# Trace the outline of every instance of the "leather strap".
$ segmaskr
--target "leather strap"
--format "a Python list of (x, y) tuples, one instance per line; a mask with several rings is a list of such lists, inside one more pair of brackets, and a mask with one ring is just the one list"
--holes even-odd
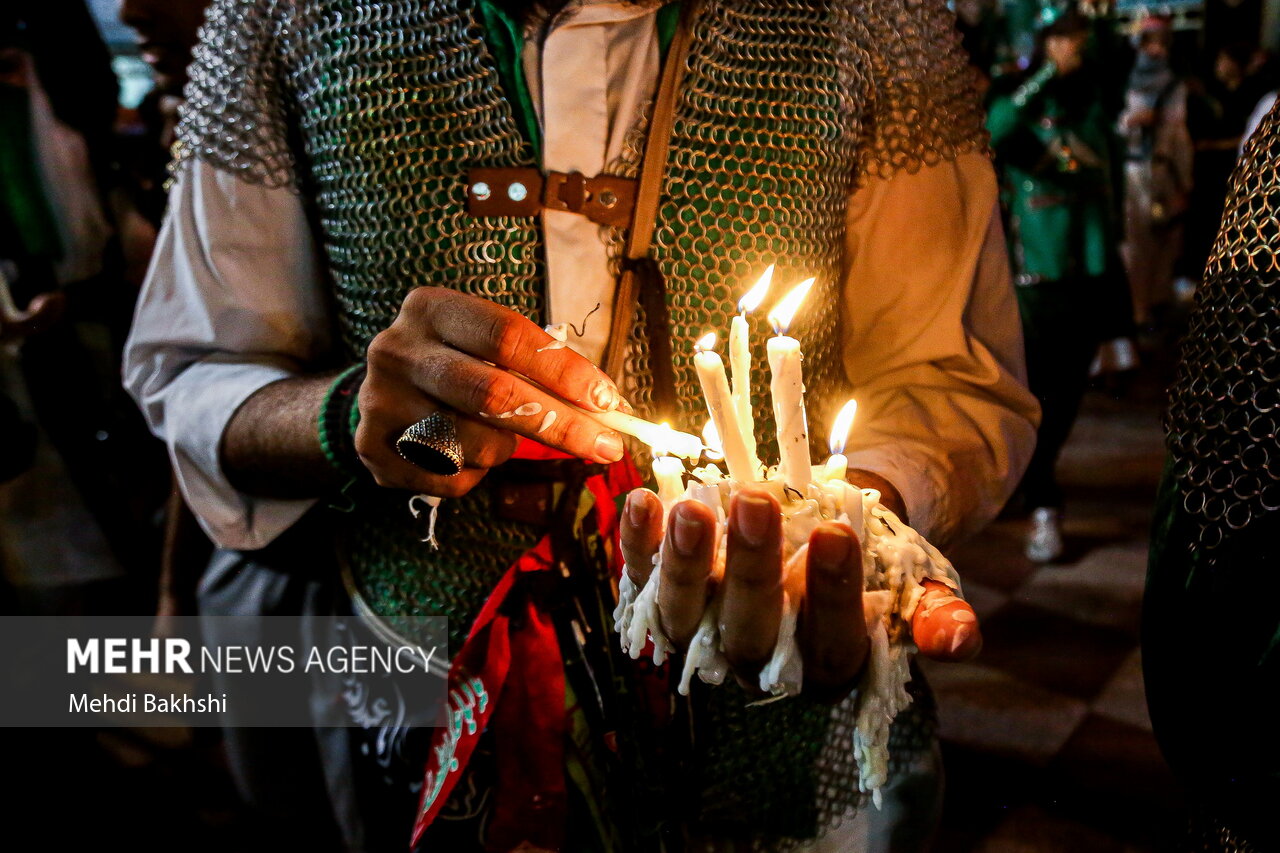
[[(643, 283), (650, 289), (662, 286), (661, 274), (653, 275), (657, 268), (642, 270), (637, 267), (640, 260), (646, 258), (652, 241), (674, 119), (676, 101), (687, 66), (687, 58), (693, 35), (693, 26), (701, 5), (700, 0), (684, 0), (675, 34), (669, 47), (652, 113), (639, 175), (634, 210), (624, 249), (623, 270), (615, 296), (610, 337), (604, 359), (604, 369), (610, 376), (619, 376), (623, 370), (627, 344), (634, 322)], [(662, 317), (649, 317), (646, 324), (652, 345), (661, 333), (657, 325), (666, 327), (666, 346), (669, 351), (669, 325), (665, 321), (665, 295), (658, 292), (645, 299), (646, 307), (662, 308)], [(659, 384), (661, 378), (654, 373), (654, 391), (674, 390), (674, 384)], [(670, 360), (659, 360), (655, 354), (653, 367), (671, 368)]]
[(610, 175), (587, 177), (577, 172), (567, 173), (551, 171), (544, 175), (532, 167), (474, 167), (467, 172), (467, 211), (472, 217), (530, 217), (539, 214), (544, 208), (578, 213), (599, 224), (609, 226), (626, 226), (632, 221), (637, 181)]

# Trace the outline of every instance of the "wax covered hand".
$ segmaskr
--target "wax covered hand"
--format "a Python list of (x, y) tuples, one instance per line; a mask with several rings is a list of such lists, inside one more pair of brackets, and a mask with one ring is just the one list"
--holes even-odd
[[(354, 441), (358, 455), (380, 484), (449, 498), (465, 494), (482, 479), (487, 470), (509, 459), (521, 435), (590, 461), (611, 464), (624, 456), (621, 436), (570, 406), (565, 401), (592, 412), (611, 411), (624, 403), (615, 385), (601, 370), (513, 310), (483, 299), (442, 288), (423, 287), (411, 291), (393, 325), (375, 337), (367, 350), (368, 372), (359, 392), (360, 422)], [(466, 467), (453, 477), (432, 475), (403, 460), (395, 450), (395, 441), (407, 427), (439, 410), (454, 412)]]
[[(730, 507), (724, 577), (718, 581), (712, 579), (716, 526), (713, 511), (701, 503), (686, 500), (673, 506), (666, 528), (667, 546), (662, 552), (662, 581), (658, 591), (658, 615), (664, 635), (679, 649), (688, 646), (717, 582), (724, 585), (720, 628), (725, 654), (740, 684), (754, 686), (776, 643), (783, 610), (782, 516), (777, 500), (765, 491), (746, 487), (735, 496)], [(804, 665), (805, 691), (821, 698), (840, 698), (853, 686), (866, 661), (869, 643), (862, 604), (861, 544), (846, 525), (826, 521), (811, 534), (806, 571), (806, 591), (797, 633)], [(913, 636), (923, 654), (943, 660), (964, 660), (977, 653), (982, 641), (973, 611), (943, 585), (930, 583), (913, 622)], [(620, 540), (628, 573), (638, 588), (645, 584), (663, 536), (661, 502), (648, 490), (636, 490), (629, 496)]]

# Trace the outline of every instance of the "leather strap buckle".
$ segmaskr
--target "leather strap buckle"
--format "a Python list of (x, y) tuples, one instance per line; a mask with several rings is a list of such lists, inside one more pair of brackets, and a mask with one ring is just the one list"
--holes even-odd
[(601, 175), (588, 178), (577, 172), (567, 173), (551, 171), (545, 177), (533, 168), (477, 168), (470, 169), (467, 176), (467, 211), (474, 217), (531, 217), (546, 209), (560, 210), (580, 214), (601, 225), (624, 227), (630, 223), (636, 195), (636, 181), (609, 175)]
[(609, 175), (599, 175), (588, 179), (579, 172), (566, 173), (554, 172), (547, 173), (544, 194), (544, 203), (547, 208), (578, 213), (599, 224), (622, 227), (630, 223), (636, 190), (636, 181)]

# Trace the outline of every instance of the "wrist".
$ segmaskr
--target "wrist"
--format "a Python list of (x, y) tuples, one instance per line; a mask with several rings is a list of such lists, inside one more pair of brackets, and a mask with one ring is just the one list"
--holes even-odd
[(848, 482), (862, 489), (874, 489), (880, 492), (881, 498), (881, 503), (897, 515), (905, 523), (910, 524), (905, 503), (898, 489), (889, 481), (879, 474), (862, 469), (851, 469), (847, 475)]
[(358, 476), (365, 470), (355, 449), (354, 437), (359, 421), (358, 393), (367, 372), (366, 366), (363, 362), (351, 366), (339, 374), (330, 385), (321, 403), (317, 423), (318, 436), (321, 449), (326, 459), (334, 469), (347, 478)]

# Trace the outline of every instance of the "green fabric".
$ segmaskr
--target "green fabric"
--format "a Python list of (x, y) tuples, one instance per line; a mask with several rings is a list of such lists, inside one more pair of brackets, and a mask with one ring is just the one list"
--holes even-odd
[(495, 61), (503, 89), (522, 133), (534, 152), (536, 160), (541, 161), (541, 151), (542, 139), (540, 127), (525, 75), (522, 60), (524, 42), (520, 25), (503, 9), (490, 0), (479, 0), (478, 6), (484, 26), (486, 43)]
[(1272, 578), (1280, 566), (1280, 514), (1274, 513), (1227, 537), (1212, 562), (1196, 545), (1197, 524), (1182, 508), (1177, 472), (1167, 466), (1156, 500), (1142, 627), (1143, 663), (1149, 707), (1155, 733), (1172, 768), (1194, 796), (1262, 849), (1276, 849), (1280, 841), (1271, 811), (1280, 795), (1280, 738), (1275, 727), (1280, 703), (1280, 611), (1271, 595)]
[(30, 112), (30, 102), (26, 89), (0, 84), (0, 220), (10, 234), (0, 236), (0, 245), (13, 254), (50, 259), (62, 257), (63, 248), (57, 222), (48, 201), (39, 172), (39, 158), (34, 143)]
[(664, 62), (670, 45), (674, 37), (679, 22), (680, 0), (672, 0), (659, 9), (656, 18), (656, 27), (658, 32), (660, 55)]

